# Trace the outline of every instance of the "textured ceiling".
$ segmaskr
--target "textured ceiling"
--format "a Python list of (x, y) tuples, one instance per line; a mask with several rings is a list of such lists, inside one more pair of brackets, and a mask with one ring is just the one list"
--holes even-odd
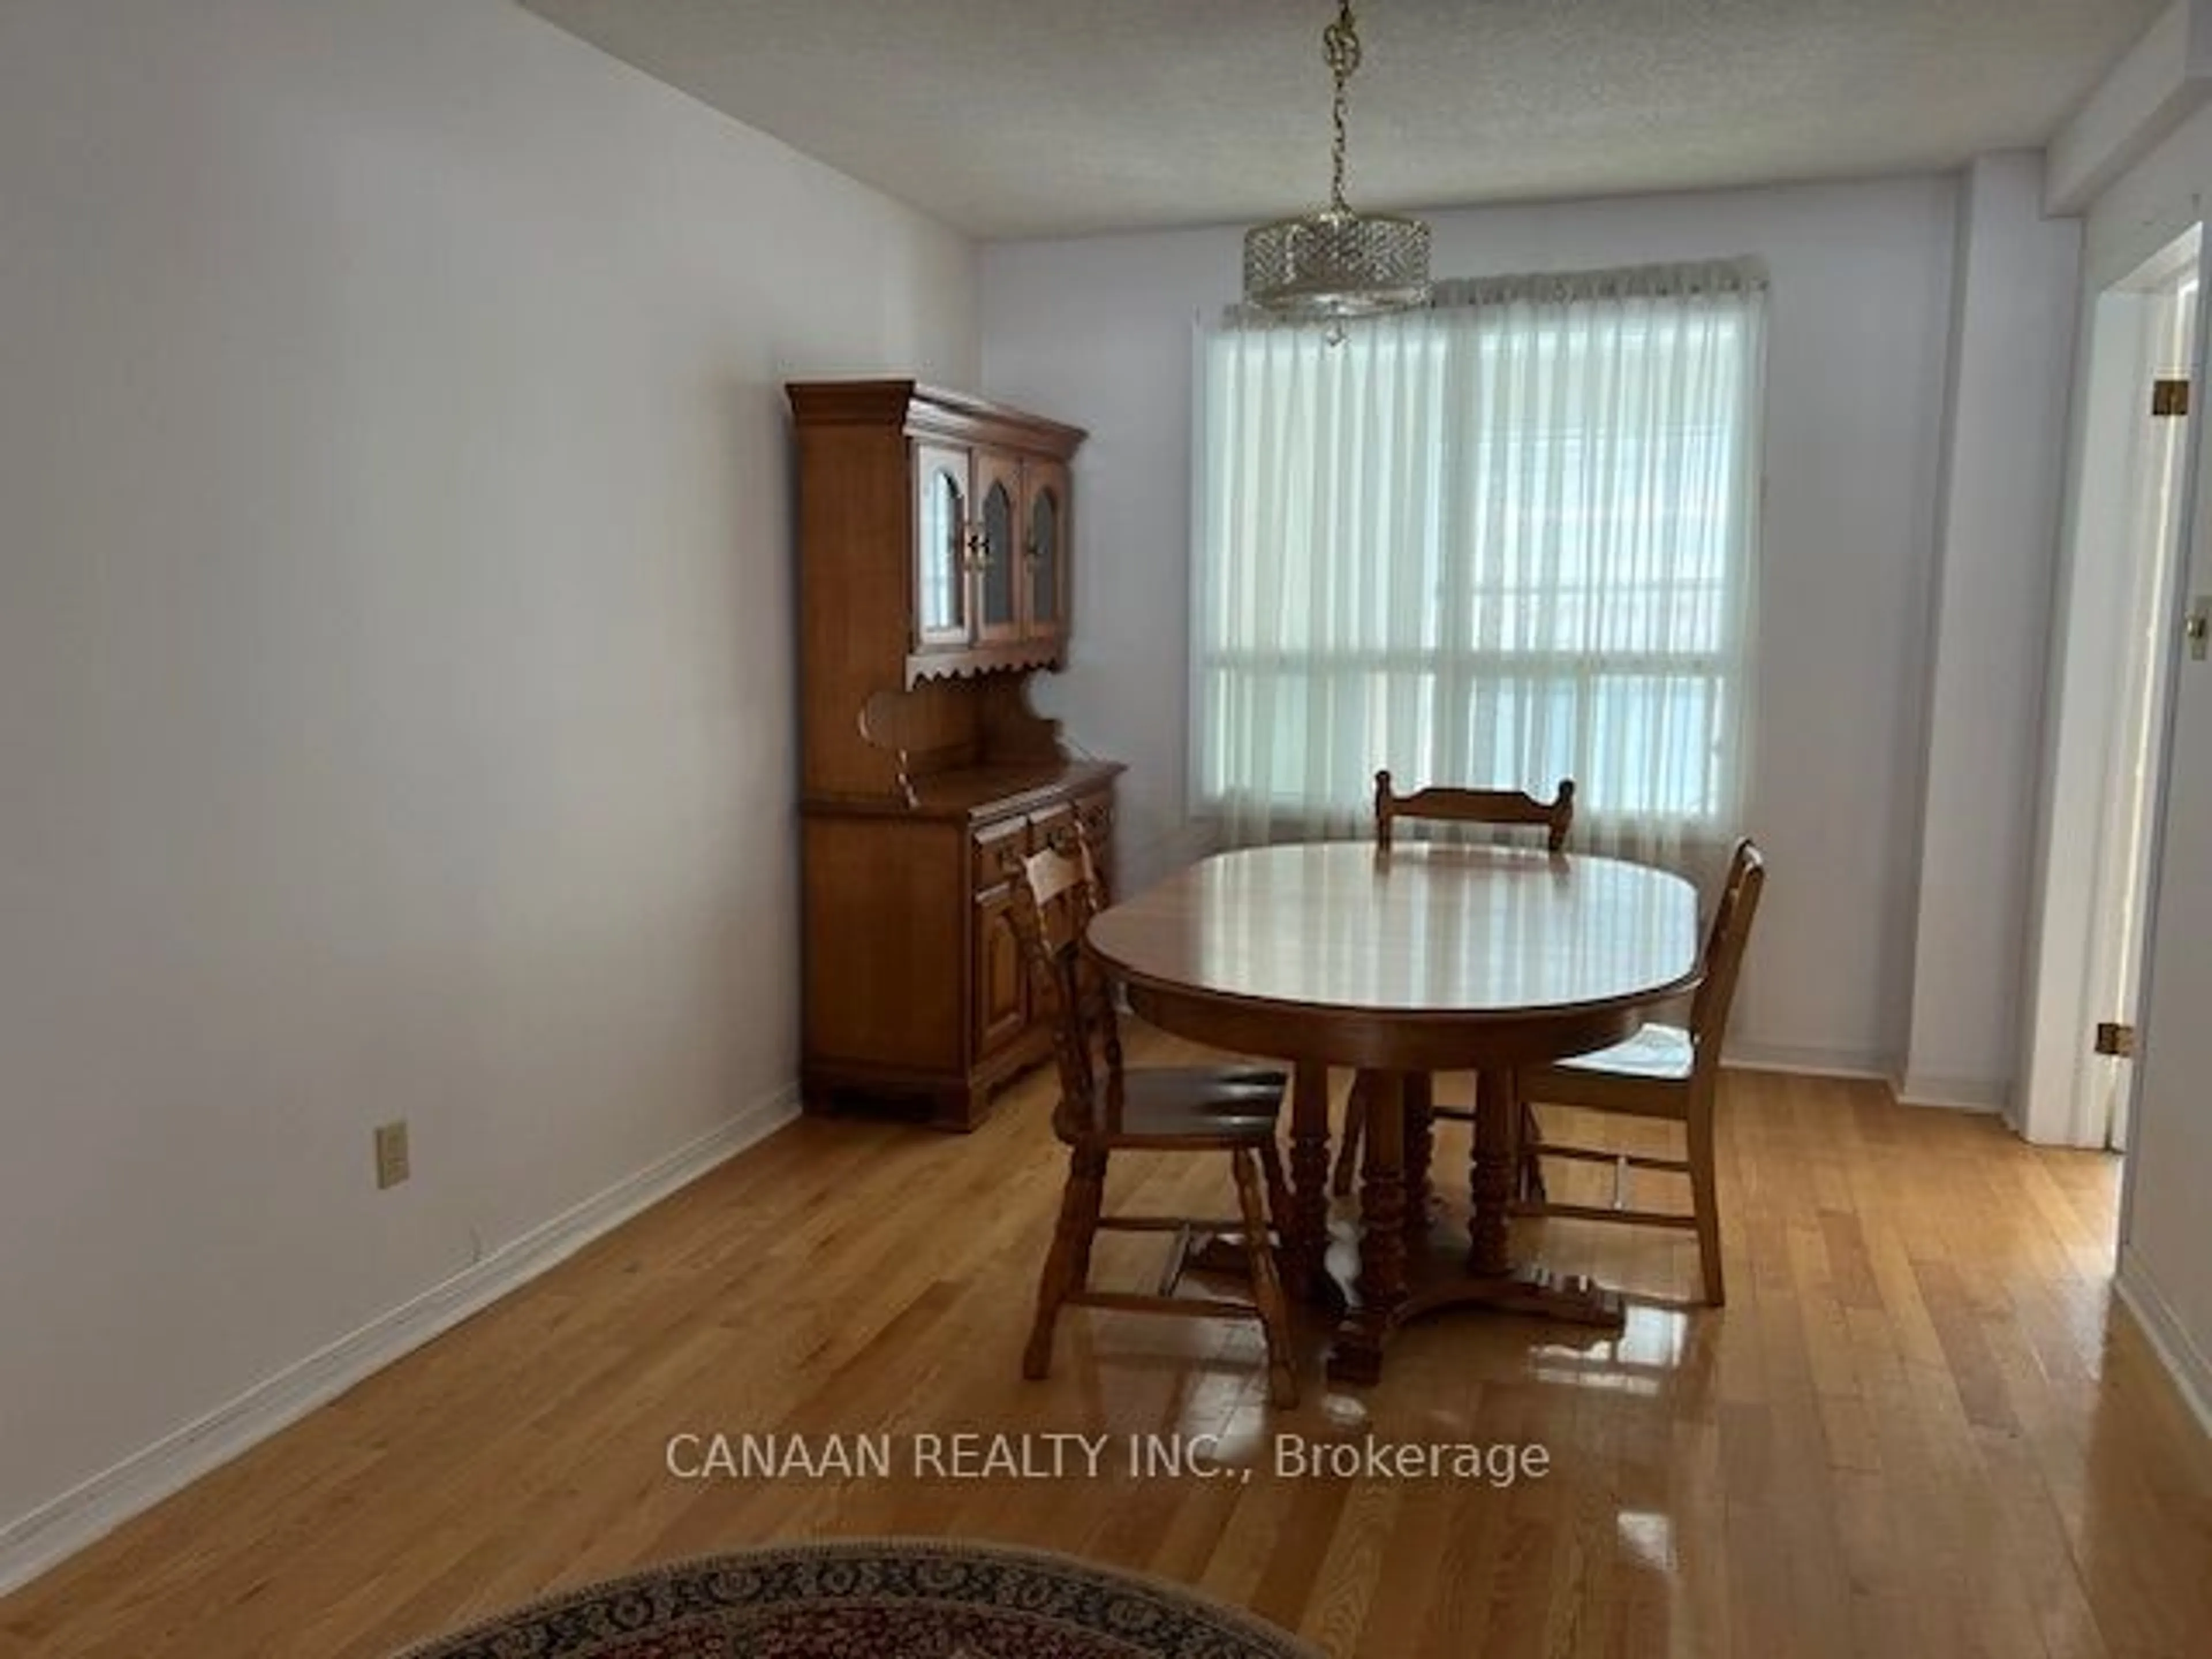
[[(1405, 208), (1719, 186), (1950, 167), (1980, 150), (2039, 145), (2160, 10), (2160, 0), (1364, 0), (1358, 10), (1366, 61), (1352, 84), (1350, 196), (1355, 206)], [(1331, 0), (521, 0), (532, 10), (734, 117), (974, 234), (1012, 237), (1262, 218), (1319, 206), (1328, 181), (1328, 80), (1318, 45)]]

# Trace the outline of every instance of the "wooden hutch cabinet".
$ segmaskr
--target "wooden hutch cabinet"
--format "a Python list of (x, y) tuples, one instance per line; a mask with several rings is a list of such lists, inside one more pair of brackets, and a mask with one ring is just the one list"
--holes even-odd
[(1073, 593), (1070, 459), (1085, 434), (1079, 429), (904, 380), (795, 383), (787, 386), (798, 447), (804, 944), (802, 1091), (811, 1109), (850, 1097), (921, 1100), (938, 1126), (966, 1130), (981, 1119), (994, 1088), (1049, 1053), (1049, 1036), (1034, 1016), (1009, 917), (1014, 863), (1080, 824), (1109, 869), (1116, 763), (1073, 760), (1026, 701), (1029, 675), (1064, 662)]

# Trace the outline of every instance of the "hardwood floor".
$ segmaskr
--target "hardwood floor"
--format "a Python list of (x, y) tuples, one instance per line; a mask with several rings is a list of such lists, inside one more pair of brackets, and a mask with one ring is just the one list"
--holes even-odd
[[(1308, 1319), (1297, 1411), (1268, 1409), (1257, 1333), (1244, 1328), (1077, 1310), (1065, 1316), (1052, 1380), (1024, 1383), (1018, 1361), (1063, 1168), (1046, 1130), (1042, 1079), (969, 1138), (860, 1121), (804, 1121), (0, 1604), (0, 1656), (63, 1659), (261, 1655), (363, 1659), (535, 1594), (657, 1560), (781, 1536), (921, 1533), (1019, 1540), (1192, 1582), (1348, 1656), (1638, 1655), (2120, 1659), (2212, 1652), (2212, 1454), (2108, 1292), (2118, 1165), (2102, 1156), (2030, 1150), (1991, 1121), (1897, 1108), (1874, 1085), (1731, 1073), (1722, 1083), (1722, 1189), (1730, 1305), (1719, 1312), (1640, 1301), (1617, 1340), (1486, 1316), (1453, 1316), (1402, 1334), (1378, 1389), (1333, 1390), (1321, 1378), (1322, 1326)], [(908, 1474), (918, 1437), (963, 1431), (1221, 1437), (1222, 1462), (1255, 1466), (1250, 1478), (1128, 1474), (1118, 1441), (1097, 1476), (964, 1480)], [(1271, 1446), (1354, 1445), (1369, 1431), (1388, 1442), (1543, 1446), (1550, 1472), (1508, 1485), (1445, 1478), (1297, 1478), (1275, 1471)], [(671, 1436), (889, 1436), (892, 1477), (679, 1480), (666, 1466)], [(1550, 1221), (1540, 1254), (1653, 1298), (1693, 1295), (1697, 1274), (1688, 1237)], [(1227, 1201), (1225, 1170), (1116, 1159), (1117, 1190), (1175, 1205)], [(1102, 1243), (1101, 1272), (1150, 1276), (1158, 1241)], [(1464, 1166), (1462, 1131), (1440, 1134), (1439, 1177)], [(1133, 1059), (1164, 1058), (1175, 1045), (1147, 1036)]]

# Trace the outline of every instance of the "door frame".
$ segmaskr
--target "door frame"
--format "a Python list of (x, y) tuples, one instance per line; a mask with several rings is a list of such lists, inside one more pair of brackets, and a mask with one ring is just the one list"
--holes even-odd
[[(2120, 687), (2137, 618), (2126, 597), (2136, 592), (2134, 438), (2146, 416), (2142, 353), (2155, 288), (2176, 266), (2175, 247), (2186, 240), (2202, 272), (2204, 257), (2203, 216), (2192, 202), (2185, 212), (2144, 227), (2125, 254), (2086, 278), (2077, 336), (2077, 379), (2045, 702), (2044, 779), (2031, 915), (2020, 1077), (2008, 1116), (2030, 1142), (2100, 1148), (2106, 1144), (2109, 1115), (2094, 1107), (2087, 1081), (2095, 1056), (2093, 1006), (2096, 923), (2110, 761), (2127, 702)], [(2166, 592), (2177, 593), (2197, 494), (2201, 417), (2185, 436), (2174, 522), (2156, 556), (2168, 563)], [(2207, 284), (2199, 281), (2190, 381), (2201, 395), (2205, 386)], [(2149, 772), (2154, 793), (2165, 771), (2165, 724), (2154, 718)]]

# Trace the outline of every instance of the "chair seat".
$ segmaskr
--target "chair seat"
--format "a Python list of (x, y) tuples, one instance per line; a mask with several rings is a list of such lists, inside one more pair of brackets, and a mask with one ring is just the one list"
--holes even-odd
[(1237, 1066), (1139, 1067), (1120, 1073), (1118, 1090), (1109, 1088), (1086, 1138), (1105, 1146), (1253, 1146), (1273, 1141), (1288, 1079), (1282, 1072)]
[(1562, 1073), (1598, 1073), (1656, 1080), (1687, 1081), (1694, 1069), (1694, 1051), (1688, 1030), (1675, 1026), (1649, 1024), (1626, 1042), (1595, 1052), (1562, 1060), (1548, 1069)]

